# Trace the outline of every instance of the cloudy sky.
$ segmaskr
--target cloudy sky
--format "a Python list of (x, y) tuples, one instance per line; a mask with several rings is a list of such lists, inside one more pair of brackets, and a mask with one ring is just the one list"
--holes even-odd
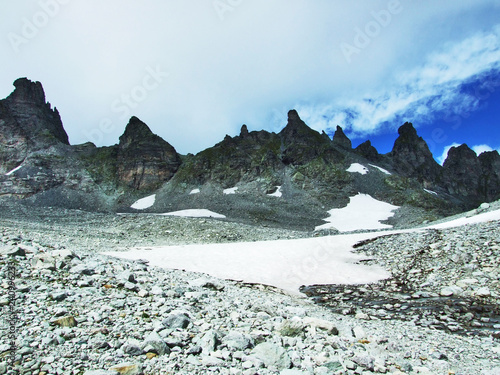
[(280, 131), (286, 124), (286, 112), (294, 107), (310, 127), (332, 133), (339, 124), (356, 145), (368, 139), (382, 152), (390, 151), (400, 125), (409, 120), (429, 144), (438, 161), (450, 145), (466, 143), (478, 152), (500, 148), (499, 126), (500, 94), (500, 2), (496, 0), (385, 1), (359, 0), (355, 2), (319, 0), (106, 0), (34, 0), (14, 1), (0, 0), (0, 98), (6, 97), (13, 89), (12, 82), (19, 76), (42, 82), (49, 102), (58, 108), (72, 145), (91, 141), (99, 145), (116, 144), (131, 115), (138, 116), (181, 153), (196, 153), (219, 142), (226, 135), (237, 136), (243, 123), (251, 130)]

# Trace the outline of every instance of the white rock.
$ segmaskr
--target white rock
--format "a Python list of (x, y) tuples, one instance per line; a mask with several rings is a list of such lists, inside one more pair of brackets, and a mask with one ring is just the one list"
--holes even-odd
[(440, 295), (445, 297), (455, 295), (460, 295), (463, 293), (463, 289), (458, 286), (449, 286), (442, 288), (440, 291)]
[(485, 287), (481, 287), (483, 288), (479, 288), (474, 294), (479, 297), (487, 297), (491, 295), (489, 288)]

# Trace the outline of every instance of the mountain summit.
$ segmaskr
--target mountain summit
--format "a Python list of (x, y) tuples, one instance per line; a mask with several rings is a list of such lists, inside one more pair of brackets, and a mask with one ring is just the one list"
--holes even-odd
[(94, 144), (70, 145), (58, 111), (47, 102), (41, 83), (21, 78), (14, 82), (15, 90), (7, 98), (0, 101), (0, 199), (16, 199), (21, 203), (93, 210), (136, 212), (131, 206), (138, 199), (155, 194), (154, 204), (144, 212), (164, 212), (191, 208), (208, 209), (225, 215), (231, 220), (304, 229), (310, 229), (322, 224), (329, 209), (345, 206), (354, 195), (364, 194), (399, 207), (397, 214), (389, 221), (394, 225), (416, 223), (473, 208), (484, 202), (500, 199), (500, 156), (497, 151), (483, 153), (479, 157), (465, 145), (452, 149), (443, 167), (436, 163), (427, 145), (409, 121), (398, 129), (399, 135), (391, 152), (380, 155), (368, 140), (354, 149), (341, 127), (337, 126), (333, 139), (310, 128), (300, 117), (296, 110), (289, 110), (286, 124), (280, 132), (251, 131), (243, 124), (239, 136), (226, 136), (221, 142), (194, 155), (179, 155), (174, 147), (153, 132), (148, 125), (136, 117), (131, 117), (116, 145), (98, 148)]

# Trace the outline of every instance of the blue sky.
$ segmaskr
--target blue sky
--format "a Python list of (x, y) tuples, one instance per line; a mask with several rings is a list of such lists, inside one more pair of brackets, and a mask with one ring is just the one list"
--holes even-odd
[(48, 100), (59, 109), (72, 145), (89, 141), (101, 145), (116, 144), (130, 116), (138, 116), (181, 153), (198, 152), (219, 142), (226, 134), (237, 135), (243, 123), (253, 130), (280, 131), (286, 124), (287, 110), (294, 108), (313, 129), (332, 133), (339, 124), (356, 145), (369, 138), (381, 154), (390, 151), (397, 134), (397, 128), (406, 121), (412, 122), (439, 162), (450, 145), (466, 143), (477, 151), (500, 148), (498, 120), (500, 91), (500, 3), (496, 0), (450, 0), (413, 2), (409, 0), (361, 0), (351, 3), (322, 0), (200, 0), (194, 1), (152, 0), (145, 2), (134, 0), (27, 0), (20, 2), (0, 2), (0, 98), (6, 97), (13, 89), (12, 82), (21, 76), (42, 82)]

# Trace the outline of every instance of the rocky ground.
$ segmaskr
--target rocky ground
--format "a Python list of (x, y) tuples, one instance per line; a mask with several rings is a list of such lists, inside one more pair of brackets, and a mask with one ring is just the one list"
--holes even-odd
[(369, 285), (313, 286), (302, 289), (319, 303), (329, 306), (335, 311), (357, 313), (363, 315), (367, 319), (374, 317), (385, 320), (398, 319), (413, 321), (416, 325), (470, 336), (485, 335), (500, 338), (500, 307), (498, 300), (500, 293), (500, 224), (496, 222), (486, 223), (442, 230), (427, 230), (423, 232), (401, 234), (382, 237), (358, 245), (356, 251), (374, 257), (362, 263), (369, 264), (379, 264), (391, 272), (393, 278)]
[[(306, 237), (313, 233), (257, 227), (206, 219), (187, 219), (146, 215), (126, 215), (94, 214), (68, 210), (21, 210), (14, 206), (0, 206), (0, 273), (1, 305), (0, 374), (83, 374), (88, 375), (147, 374), (373, 374), (500, 374), (500, 344), (494, 334), (498, 329), (494, 309), (481, 315), (469, 307), (475, 303), (496, 308), (499, 291), (498, 279), (499, 225), (495, 222), (460, 229), (436, 230), (384, 237), (361, 245), (356, 249), (374, 257), (392, 272), (394, 278), (378, 285), (343, 288), (341, 298), (334, 303), (330, 293), (330, 307), (313, 303), (314, 299), (287, 295), (273, 288), (214, 279), (206, 275), (158, 268), (145, 262), (123, 260), (100, 255), (102, 251), (121, 250), (134, 246), (211, 242), (227, 242)], [(9, 267), (15, 267), (16, 305), (18, 312), (15, 359), (15, 370), (9, 369), (11, 354), (7, 335), (9, 328)], [(438, 314), (419, 314), (412, 301), (428, 301), (440, 298), (456, 299), (464, 311), (448, 310), (444, 304)], [(368, 304), (387, 297), (389, 302)], [(370, 298), (360, 298), (365, 292)]]

